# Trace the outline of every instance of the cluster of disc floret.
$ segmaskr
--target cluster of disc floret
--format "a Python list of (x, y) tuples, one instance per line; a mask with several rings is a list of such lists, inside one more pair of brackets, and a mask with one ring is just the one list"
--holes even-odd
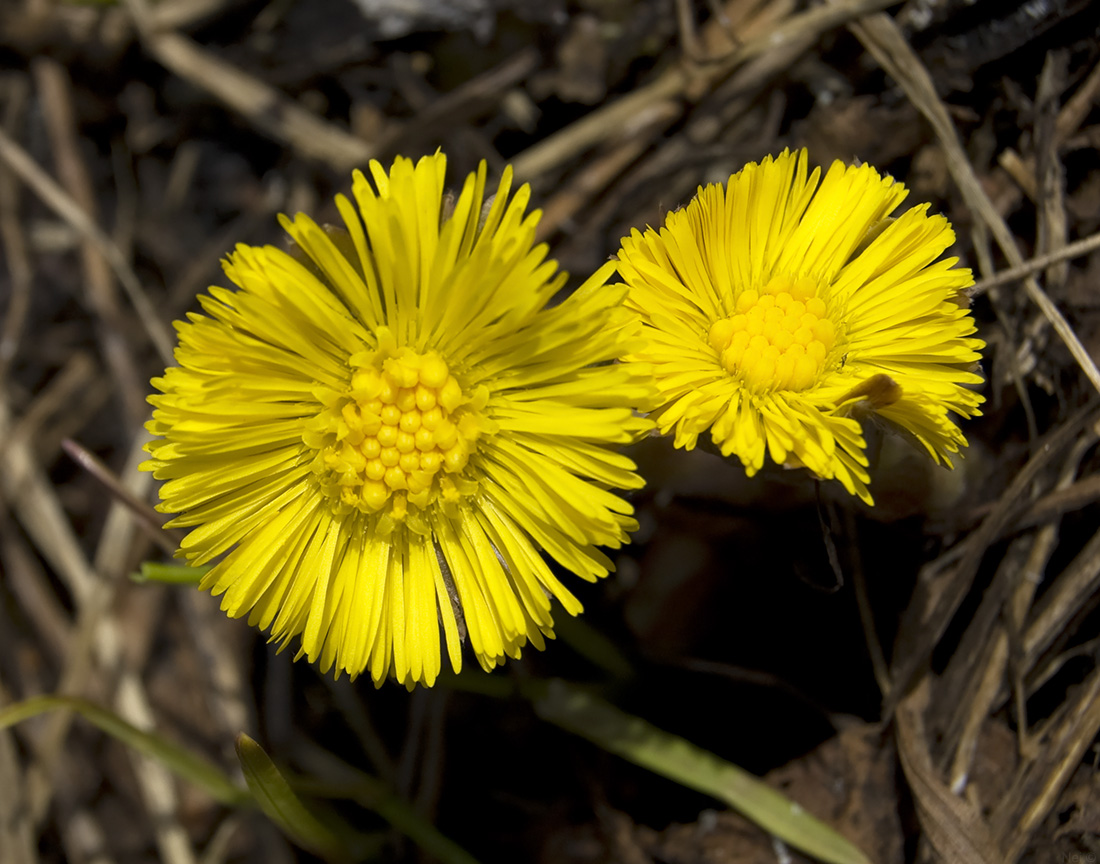
[(401, 517), (409, 503), (423, 509), (438, 497), (455, 502), (464, 492), (461, 476), (485, 424), (477, 415), (487, 399), (483, 390), (467, 396), (441, 356), (433, 350), (421, 355), (407, 348), (392, 351), (366, 351), (352, 356), (350, 384), (344, 392), (327, 391), (319, 394), (325, 407), (309, 425), (303, 440), (317, 452), (312, 467), (324, 491), (340, 505), (367, 513), (380, 511), (392, 502), (393, 515)]
[(795, 280), (777, 276), (759, 290), (746, 289), (736, 296), (734, 315), (717, 320), (710, 328), (708, 342), (718, 354), (721, 364), (727, 372), (740, 378), (748, 388), (756, 390), (805, 390), (815, 382), (836, 342), (836, 333), (825, 302), (817, 296), (817, 282), (805, 277)]

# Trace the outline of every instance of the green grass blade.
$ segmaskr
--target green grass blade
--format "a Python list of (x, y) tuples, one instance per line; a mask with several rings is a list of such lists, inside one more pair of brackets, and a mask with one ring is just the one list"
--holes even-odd
[(344, 861), (350, 858), (334, 834), (317, 819), (303, 804), (265, 751), (250, 737), (242, 733), (237, 737), (236, 751), (248, 786), (263, 812), (299, 846), (328, 860)]
[(127, 746), (159, 762), (180, 777), (204, 790), (216, 801), (231, 806), (240, 806), (252, 803), (249, 793), (235, 784), (224, 772), (205, 759), (154, 733), (139, 729), (112, 712), (84, 699), (55, 695), (41, 695), (10, 705), (0, 710), (0, 730), (44, 713), (59, 710), (73, 711), (98, 728)]
[(203, 577), (213, 567), (209, 566), (192, 567), (194, 566), (151, 562), (142, 562), (140, 572), (131, 575), (132, 581), (141, 583), (146, 582), (153, 582), (171, 584), (197, 585)]
[(754, 776), (681, 738), (670, 734), (618, 709), (595, 696), (561, 681), (554, 681), (530, 694), (536, 711), (542, 718), (591, 741), (604, 749), (676, 782), (719, 799), (785, 843), (827, 864), (870, 864), (869, 859), (849, 841)]

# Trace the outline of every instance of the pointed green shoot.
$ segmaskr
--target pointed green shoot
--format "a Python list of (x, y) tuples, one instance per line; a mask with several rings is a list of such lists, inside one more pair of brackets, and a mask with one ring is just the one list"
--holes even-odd
[(305, 849), (331, 861), (346, 861), (348, 856), (335, 834), (320, 822), (303, 804), (270, 758), (257, 742), (242, 732), (237, 738), (236, 751), (248, 786), (263, 812), (295, 843)]

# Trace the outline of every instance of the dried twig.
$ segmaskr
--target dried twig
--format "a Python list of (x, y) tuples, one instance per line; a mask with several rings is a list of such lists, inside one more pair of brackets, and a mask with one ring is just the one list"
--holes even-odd
[(372, 145), (322, 119), (275, 89), (177, 32), (161, 29), (142, 0), (125, 0), (149, 53), (175, 74), (214, 96), (247, 119), (255, 128), (289, 145), (304, 157), (324, 162), (341, 172), (365, 165), (377, 152)]
[(413, 139), (431, 138), (443, 132), (462, 129), (464, 124), (498, 103), (507, 91), (533, 72), (540, 62), (539, 52), (532, 46), (527, 46), (493, 68), (467, 81), (443, 95), (433, 99), (422, 106), (413, 104), (418, 109), (414, 121), (383, 135), (378, 150), (403, 152), (403, 142)]
[(1042, 654), (1063, 635), (1068, 624), (1085, 608), (1091, 603), (1100, 585), (1100, 533), (1093, 535), (1060, 575), (1056, 584), (1044, 594), (1036, 610), (1034, 618), (1023, 636), (1021, 667), (1032, 671)]
[[(103, 669), (116, 672), (122, 662), (122, 636), (108, 609), (129, 543), (129, 518), (120, 523), (121, 514), (109, 519), (98, 564), (115, 579), (103, 579), (86, 557), (54, 491), (26, 442), (15, 439), (0, 456), (0, 489), (41, 552), (65, 582), (79, 610), (79, 618), (59, 690), (73, 693), (88, 682), (88, 669), (94, 661)], [(172, 780), (162, 765), (134, 754), (134, 763), (150, 813), (156, 817), (156, 833), (162, 858), (172, 864), (190, 864), (194, 859), (186, 834), (175, 817), (175, 794)], [(28, 797), (31, 815), (36, 822), (43, 817), (53, 792), (51, 766), (56, 763), (71, 717), (61, 713), (52, 718), (44, 755), (28, 772)], [(144, 729), (152, 724), (152, 712), (140, 679), (133, 670), (123, 669), (115, 702), (121, 716)], [(137, 439), (130, 455), (131, 471), (126, 475), (147, 486), (150, 476), (136, 473), (136, 462), (145, 456), (140, 449), (144, 437)], [(0, 398), (0, 437), (7, 437), (12, 425), (6, 401)]]
[(1091, 71), (1085, 80), (1072, 96), (1068, 99), (1059, 112), (1055, 126), (1055, 137), (1059, 144), (1065, 143), (1079, 128), (1100, 97), (1100, 62)]
[(171, 363), (174, 341), (166, 325), (161, 321), (134, 272), (117, 246), (59, 184), (55, 181), (5, 132), (0, 129), (0, 159), (48, 206), (81, 235), (91, 241), (110, 264), (132, 303), (152, 343), (166, 363)]
[[(0, 776), (5, 780), (0, 785), (0, 849), (4, 850), (5, 860), (11, 864), (34, 864), (38, 861), (36, 840), (23, 797), (23, 774), (10, 730), (1, 730), (0, 735)], [(13, 646), (4, 646), (7, 650)]]
[[(3, 314), (3, 323), (0, 327), (0, 385), (7, 376), (7, 372), (19, 346), (30, 308), (32, 277), (32, 267), (25, 234), (19, 211), (20, 187), (13, 173), (0, 165), (0, 238), (11, 282), (11, 294)], [(8, 88), (8, 99), (1, 127), (10, 134), (22, 125), (29, 89), (22, 78), (13, 78)]]
[[(950, 786), (957, 794), (965, 786), (982, 725), (1005, 688), (1005, 672), (1009, 659), (1010, 642), (1017, 644), (1036, 591), (1058, 540), (1057, 525), (1052, 522), (1042, 526), (1033, 536), (1021, 536), (1011, 544), (993, 580), (993, 586), (1007, 581), (1011, 594), (1002, 610), (996, 606), (992, 589), (984, 595), (981, 607), (966, 634), (981, 626), (982, 609), (987, 609), (996, 629), (983, 638), (985, 662), (960, 650), (953, 656), (948, 674), (952, 666), (966, 669), (966, 677), (956, 674), (955, 686), (950, 685), (946, 673), (937, 688), (941, 705), (952, 713), (943, 733), (945, 757), (951, 760)], [(1085, 454), (1096, 441), (1095, 434), (1089, 434), (1077, 440), (1056, 484), (1056, 490), (1064, 490), (1071, 485)], [(1018, 707), (1017, 725), (1021, 735), (1026, 734), (1026, 714)], [(1015, 687), (1020, 703), (1026, 700), (1020, 687)], [(1006, 579), (1001, 574), (1006, 567), (1010, 572)], [(1015, 668), (1022, 674), (1021, 663), (1014, 663)]]
[(895, 656), (891, 670), (891, 688), (884, 701), (883, 715), (889, 716), (912, 683), (943, 635), (972, 585), (982, 559), (990, 547), (1026, 505), (1030, 486), (1048, 464), (1078, 437), (1082, 430), (1098, 421), (1100, 415), (1095, 406), (1088, 406), (1040, 441), (1035, 454), (1017, 473), (983, 523), (952, 551), (951, 556), (957, 556), (957, 563), (945, 567), (942, 562), (933, 562), (923, 568), (918, 586), (898, 636)]
[[(929, 75), (890, 17), (880, 13), (863, 19), (850, 27), (876, 60), (901, 86), (911, 101), (931, 124), (947, 157), (947, 165), (969, 207), (988, 224), (992, 235), (1011, 264), (1015, 266), (1023, 263), (1023, 257), (1007, 224), (996, 211), (974, 173), (947, 110), (939, 98)], [(1024, 284), (1027, 294), (1055, 329), (1093, 386), (1100, 392), (1100, 369), (1062, 314), (1033, 277), (1025, 277)]]
[(979, 296), (994, 288), (1021, 280), (1055, 263), (1081, 257), (1100, 248), (1100, 232), (1068, 244), (1059, 249), (1048, 254), (1034, 257), (1018, 265), (976, 283), (969, 291), (970, 296)]
[(78, 443), (70, 439), (65, 439), (62, 443), (62, 447), (69, 456), (102, 484), (112, 497), (127, 509), (150, 538), (169, 554), (173, 554), (178, 548), (183, 538), (183, 532), (175, 529), (164, 529), (163, 524), (166, 520), (153, 510), (144, 499), (133, 494), (119, 478), (96, 456)]
[[(1039, 80), (1036, 97), (1036, 154), (1039, 200), (1036, 251), (1040, 254), (1050, 254), (1065, 247), (1068, 233), (1064, 196), (1064, 173), (1058, 152), (1056, 126), (1060, 96), (1063, 90), (1067, 64), (1064, 50), (1048, 53)], [(1068, 275), (1068, 265), (1062, 261), (1051, 265), (1045, 273), (1045, 288), (1057, 294), (1061, 293)]]
[(1006, 862), (1015, 862), (1023, 854), (1036, 830), (1050, 812), (1073, 772), (1078, 766), (1100, 729), (1100, 668), (1096, 668), (1050, 723), (1044, 733), (1044, 744), (1035, 760), (1028, 764), (994, 810), (991, 819), (995, 832), (1002, 840), (1000, 844)]
[(703, 67), (688, 68), (680, 65), (672, 67), (650, 84), (596, 110), (557, 133), (543, 140), (517, 156), (513, 163), (517, 176), (522, 179), (531, 179), (560, 166), (592, 147), (606, 140), (619, 138), (640, 112), (662, 101), (696, 100), (749, 59), (811, 34), (817, 37), (868, 13), (894, 5), (888, 0), (840, 0), (836, 3), (817, 7), (790, 17), (733, 50), (724, 61)]
[[(109, 263), (93, 240), (85, 235), (81, 247), (85, 296), (99, 323), (98, 329), (103, 353), (130, 422), (138, 422), (145, 414), (143, 385), (139, 373), (139, 366), (127, 340), (116, 286)], [(71, 194), (76, 205), (91, 219), (95, 219), (97, 210), (94, 190), (80, 150), (72, 102), (72, 83), (65, 68), (52, 58), (42, 57), (35, 60), (32, 67), (51, 140), (59, 183)]]
[(942, 861), (954, 864), (1003, 864), (987, 825), (976, 807), (951, 793), (938, 777), (927, 749), (927, 735), (924, 728), (923, 713), (928, 697), (929, 682), (926, 678), (919, 687), (901, 701), (896, 714), (896, 738), (900, 763), (913, 794), (924, 835)]

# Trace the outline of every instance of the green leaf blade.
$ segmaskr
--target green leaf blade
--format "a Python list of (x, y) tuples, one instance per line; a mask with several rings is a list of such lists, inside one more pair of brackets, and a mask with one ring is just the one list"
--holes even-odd
[(237, 807), (248, 805), (252, 801), (249, 793), (235, 784), (224, 772), (205, 759), (154, 733), (139, 729), (113, 712), (84, 699), (58, 695), (44, 695), (29, 698), (0, 709), (0, 730), (40, 715), (59, 710), (73, 711), (99, 729), (134, 750), (159, 762), (178, 776), (204, 790), (215, 800), (225, 805)]
[(722, 801), (780, 840), (827, 864), (870, 864), (869, 859), (847, 839), (754, 776), (683, 739), (663, 731), (639, 718), (626, 713), (593, 695), (561, 681), (551, 681), (547, 687), (531, 694), (536, 712), (542, 718), (591, 741), (604, 749), (676, 782)]

